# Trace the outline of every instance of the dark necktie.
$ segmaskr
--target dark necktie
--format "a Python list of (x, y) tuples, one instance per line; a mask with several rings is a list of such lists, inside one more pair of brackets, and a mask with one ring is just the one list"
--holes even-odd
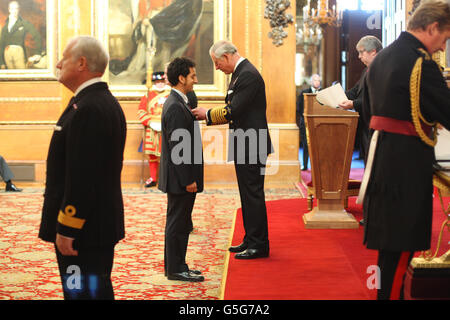
[(75, 97), (72, 97), (66, 107), (61, 116), (62, 117), (69, 111), (73, 108), (71, 108), (72, 106), (75, 102)]
[(71, 107), (75, 102), (75, 96), (73, 96), (70, 100), (67, 106), (67, 108)]

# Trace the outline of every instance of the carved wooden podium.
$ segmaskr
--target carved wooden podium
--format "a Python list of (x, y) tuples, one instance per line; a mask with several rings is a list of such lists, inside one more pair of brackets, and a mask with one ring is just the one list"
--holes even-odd
[(343, 205), (347, 190), (351, 163), (354, 146), (355, 136), (359, 114), (357, 113), (320, 105), (316, 99), (316, 94), (304, 94), (305, 104), (304, 114), (306, 126), (311, 167), (312, 181), (317, 204), (312, 211), (303, 216), (305, 228), (314, 229), (345, 229), (358, 228), (359, 224), (352, 214), (346, 212)]

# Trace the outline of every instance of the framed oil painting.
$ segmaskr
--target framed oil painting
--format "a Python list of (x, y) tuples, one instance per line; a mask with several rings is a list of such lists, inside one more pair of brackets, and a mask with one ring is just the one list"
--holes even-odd
[(448, 73), (450, 73), (450, 39), (448, 39), (446, 43), (446, 48), (444, 57), (445, 65), (445, 71)]
[(108, 49), (110, 56), (110, 62), (105, 77), (115, 95), (124, 98), (133, 98), (140, 97), (145, 93), (147, 78), (153, 72), (163, 72), (167, 63), (176, 57), (188, 57), (195, 61), (199, 83), (195, 87), (196, 94), (200, 97), (219, 98), (225, 96), (225, 75), (216, 71), (209, 55), (209, 48), (216, 40), (228, 38), (227, 26), (228, 0), (107, 0), (96, 2), (96, 36), (101, 39)]
[(20, 0), (16, 1), (2, 0), (0, 6), (0, 80), (55, 80), (56, 51), (56, 42), (57, 0)]

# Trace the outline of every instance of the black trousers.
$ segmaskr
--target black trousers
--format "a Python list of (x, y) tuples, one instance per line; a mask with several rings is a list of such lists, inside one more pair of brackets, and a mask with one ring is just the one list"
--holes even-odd
[(235, 167), (239, 190), (240, 195), (245, 236), (243, 242), (247, 244), (249, 249), (254, 249), (269, 250), (268, 227), (267, 214), (264, 190), (264, 180), (265, 176), (263, 170), (265, 170), (265, 166), (258, 164), (235, 164)]
[(306, 126), (303, 119), (302, 121), (300, 126), (299, 129), (299, 138), (300, 140), (299, 147), (303, 149), (303, 159), (302, 164), (304, 169), (308, 169), (309, 152), (308, 148), (306, 130)]
[(192, 222), (191, 218), (196, 196), (196, 193), (172, 194), (168, 192), (167, 197), (168, 199), (165, 232), (165, 246), (164, 255), (165, 275), (170, 274), (184, 272), (190, 270), (185, 260), (190, 232), (192, 228)]
[(360, 154), (362, 157), (364, 161), (364, 166), (366, 166), (367, 161), (368, 151), (370, 144), (370, 134), (368, 129), (367, 128), (363, 128), (361, 131), (361, 137)]
[(381, 250), (379, 250), (378, 262), (378, 266), (380, 269), (381, 275), (380, 288), (377, 292), (377, 300), (402, 300), (404, 296), (403, 293), (403, 287), (406, 271), (414, 255), (414, 252), (396, 252)]
[(114, 255), (114, 245), (104, 248), (84, 248), (78, 249), (78, 256), (63, 256), (55, 246), (58, 265), (62, 283), (64, 296), (64, 300), (114, 300), (114, 294), (111, 279), (111, 273), (113, 265)]
[(0, 175), (5, 182), (7, 182), (14, 178), (14, 176), (12, 172), (7, 164), (5, 160), (1, 155), (0, 157)]

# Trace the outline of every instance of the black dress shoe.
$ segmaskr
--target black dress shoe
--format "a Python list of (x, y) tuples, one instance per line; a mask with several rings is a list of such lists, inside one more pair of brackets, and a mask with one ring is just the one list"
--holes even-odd
[(204, 277), (200, 275), (193, 274), (192, 272), (186, 271), (185, 272), (168, 274), (168, 280), (188, 281), (191, 282), (200, 282), (204, 281)]
[[(194, 270), (190, 269), (188, 272), (194, 275), (201, 275), (202, 273), (202, 272), (198, 270)], [(167, 273), (165, 270), (165, 277), (167, 277)]]
[(434, 162), (432, 166), (433, 166), (433, 170), (434, 172), (439, 171), (448, 171), (446, 172), (450, 171), (450, 168), (448, 167), (444, 167), (438, 163), (436, 162)]
[(243, 252), (236, 254), (235, 257), (237, 259), (249, 259), (264, 258), (269, 257), (269, 250), (253, 249), (248, 249)]
[(365, 224), (364, 219), (361, 219), (359, 222), (360, 225), (363, 226), (364, 226), (364, 222)]
[(249, 246), (245, 243), (241, 243), (241, 244), (237, 246), (233, 246), (229, 247), (228, 251), (235, 253), (239, 253), (245, 251), (248, 247)]
[(7, 183), (6, 186), (5, 191), (8, 192), (22, 192), (22, 189), (17, 188), (13, 183)]
[(195, 275), (201, 275), (202, 273), (202, 272), (198, 270), (194, 270), (190, 269), (188, 272)]
[(151, 181), (151, 182), (146, 184), (145, 187), (148, 188), (153, 187), (157, 185), (157, 182), (155, 181)]

